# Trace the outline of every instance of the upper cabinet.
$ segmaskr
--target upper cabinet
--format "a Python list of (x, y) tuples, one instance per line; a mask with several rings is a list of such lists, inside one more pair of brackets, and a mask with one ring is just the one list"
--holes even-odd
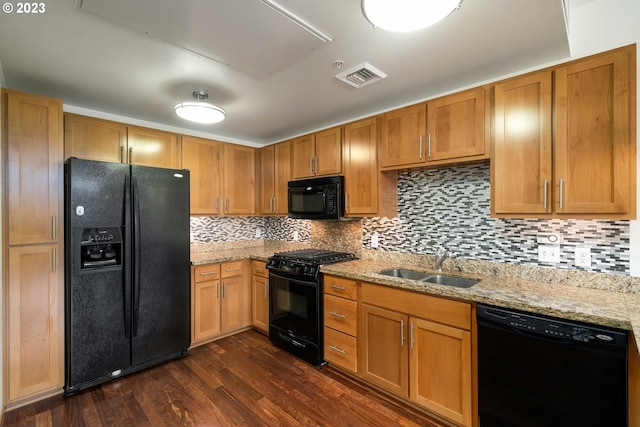
[(67, 113), (66, 112), (64, 119), (65, 124), (64, 128), (65, 140), (65, 158), (74, 157), (90, 160), (114, 162), (126, 162), (127, 128), (125, 124)]
[(432, 100), (425, 104), (414, 105), (386, 113), (383, 118), (380, 157), (380, 165), (383, 170), (391, 170), (426, 167), (444, 164), (484, 160), (489, 158), (490, 125), (488, 88), (480, 87)]
[(374, 117), (347, 124), (344, 128), (344, 165), (345, 187), (345, 216), (395, 216), (397, 212), (397, 203), (396, 174), (386, 174), (379, 172), (377, 160), (377, 153), (379, 121), (378, 117)]
[(224, 213), (228, 215), (253, 215), (257, 213), (256, 204), (256, 150), (250, 147), (233, 144), (224, 144), (224, 167), (223, 169)]
[(480, 87), (432, 100), (427, 103), (427, 129), (426, 160), (431, 164), (452, 163), (450, 162), (488, 159), (490, 154), (490, 121), (488, 101), (489, 101), (488, 88)]
[(62, 133), (62, 105), (60, 101), (14, 91), (3, 90), (6, 122), (6, 165), (6, 190), (8, 221), (8, 241), (9, 245), (44, 243), (50, 243), (58, 241), (57, 235), (63, 225), (62, 206), (63, 193), (62, 188), (62, 158), (63, 154)]
[(265, 147), (259, 150), (260, 160), (260, 213), (266, 215), (287, 215), (288, 207), (287, 185), (291, 177), (291, 141), (287, 141)]
[(635, 219), (636, 214), (635, 67), (635, 47), (631, 46), (571, 62), (559, 67), (505, 81), (495, 86), (495, 138), (492, 165), (492, 215), (500, 217), (533, 217)]
[(158, 130), (127, 125), (110, 121), (66, 113), (65, 118), (65, 158), (74, 157), (91, 160), (117, 162), (148, 166), (168, 168), (181, 168), (180, 140), (179, 136), (175, 134)]
[(151, 166), (169, 168), (181, 168), (179, 136), (175, 134), (158, 130), (132, 126), (127, 126), (127, 139), (128, 147), (127, 151), (128, 159), (128, 163), (143, 166)]
[(298, 179), (320, 176), (340, 174), (342, 171), (342, 127), (335, 127), (312, 134), (299, 137), (292, 140), (292, 179)]
[(188, 136), (182, 136), (182, 168), (190, 170), (190, 214), (195, 215), (218, 215), (222, 213), (223, 152), (223, 143), (221, 142)]

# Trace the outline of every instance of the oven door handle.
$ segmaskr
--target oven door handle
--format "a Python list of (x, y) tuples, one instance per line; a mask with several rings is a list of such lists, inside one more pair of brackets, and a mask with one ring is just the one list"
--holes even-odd
[(286, 276), (270, 271), (269, 274), (269, 278), (273, 277), (276, 278), (296, 283), (303, 286), (307, 286), (315, 288), (318, 287), (318, 282), (314, 279), (303, 278), (291, 276)]

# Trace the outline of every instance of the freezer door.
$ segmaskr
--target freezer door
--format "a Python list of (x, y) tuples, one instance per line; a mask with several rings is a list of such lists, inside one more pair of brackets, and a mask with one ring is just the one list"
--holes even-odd
[(189, 171), (132, 166), (133, 240), (133, 318), (132, 361), (134, 365), (145, 364), (154, 360), (170, 358), (187, 350), (190, 344), (190, 262)]
[(104, 269), (80, 270), (82, 250), (88, 250), (88, 246), (82, 246), (83, 230), (96, 230), (108, 227), (114, 232), (124, 229), (126, 205), (126, 193), (129, 186), (129, 167), (125, 165), (76, 159), (71, 158), (65, 166), (65, 315), (65, 336), (66, 364), (65, 392), (72, 393), (109, 378), (114, 371), (127, 368), (130, 364), (130, 340), (127, 336), (127, 326), (130, 322), (125, 306), (126, 284), (124, 277), (125, 265), (110, 266)]

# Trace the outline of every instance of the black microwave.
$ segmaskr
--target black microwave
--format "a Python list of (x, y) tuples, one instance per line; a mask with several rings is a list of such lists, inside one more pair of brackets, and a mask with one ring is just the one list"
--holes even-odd
[(298, 219), (338, 219), (344, 216), (344, 205), (345, 201), (344, 192), (344, 176), (333, 176), (331, 177), (317, 178), (302, 180), (288, 182), (288, 217)]

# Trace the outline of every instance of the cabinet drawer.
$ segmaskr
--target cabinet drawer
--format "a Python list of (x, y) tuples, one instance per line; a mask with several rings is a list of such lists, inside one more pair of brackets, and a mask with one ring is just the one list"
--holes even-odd
[(355, 300), (357, 296), (357, 282), (353, 280), (329, 275), (324, 275), (324, 293), (334, 295), (341, 297), (350, 299)]
[(471, 330), (471, 304), (408, 291), (395, 289), (391, 287), (383, 286), (367, 283), (362, 283), (362, 302), (374, 305), (429, 320), (467, 330)]
[(220, 264), (207, 264), (205, 265), (200, 265), (195, 267), (195, 272), (194, 279), (196, 283), (213, 280), (220, 279)]
[(221, 277), (224, 278), (232, 277), (242, 275), (243, 260), (238, 261), (222, 263), (221, 268)]
[(357, 372), (357, 340), (352, 336), (339, 332), (325, 326), (324, 331), (324, 359), (328, 362), (336, 365), (355, 373)]
[(266, 263), (262, 261), (253, 260), (252, 263), (252, 274), (255, 275), (263, 277), (268, 278), (268, 271), (266, 268)]
[(357, 334), (357, 302), (329, 295), (324, 295), (324, 325), (329, 327), (354, 336)]

